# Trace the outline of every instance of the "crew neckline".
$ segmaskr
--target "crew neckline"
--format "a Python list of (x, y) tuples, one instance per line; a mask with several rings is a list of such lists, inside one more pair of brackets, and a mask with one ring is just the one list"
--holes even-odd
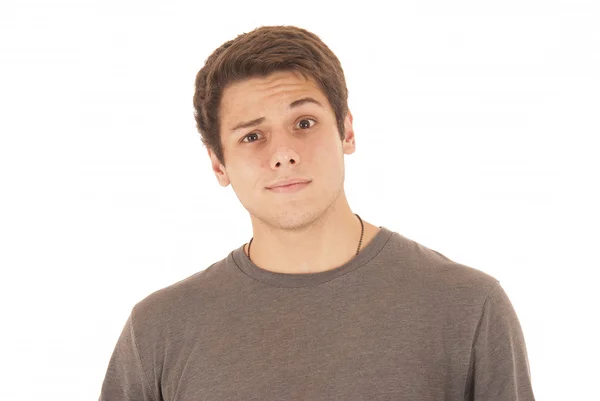
[(315, 286), (342, 276), (357, 269), (372, 260), (384, 247), (394, 232), (384, 226), (379, 226), (379, 231), (367, 245), (362, 248), (358, 254), (344, 264), (335, 268), (323, 272), (294, 274), (277, 272), (270, 271), (259, 267), (250, 260), (244, 251), (244, 244), (231, 252), (230, 256), (233, 262), (242, 272), (251, 277), (268, 285), (280, 287), (308, 287)]

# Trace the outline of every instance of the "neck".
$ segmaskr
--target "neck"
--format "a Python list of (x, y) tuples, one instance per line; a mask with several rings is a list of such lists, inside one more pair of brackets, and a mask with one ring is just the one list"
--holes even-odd
[[(253, 236), (250, 248), (250, 257), (253, 263), (259, 267), (269, 271), (292, 274), (311, 273), (321, 272), (335, 268), (344, 264), (356, 256), (358, 246), (361, 241), (362, 228), (360, 219), (347, 207), (329, 211), (312, 219), (306, 215), (287, 216), (285, 221), (281, 218), (276, 219), (275, 224), (271, 221), (266, 222), (251, 215), (253, 230)], [(363, 249), (379, 229), (363, 220), (364, 233), (360, 249)], [(243, 250), (248, 254), (248, 243)]]

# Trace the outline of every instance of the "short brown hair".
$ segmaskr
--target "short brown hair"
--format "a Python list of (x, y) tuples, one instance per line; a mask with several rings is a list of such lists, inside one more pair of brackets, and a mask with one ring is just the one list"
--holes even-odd
[(306, 30), (293, 26), (262, 26), (250, 32), (239, 35), (234, 39), (226, 42), (218, 48), (206, 59), (205, 64), (196, 76), (193, 102), (196, 125), (204, 145), (212, 150), (220, 162), (225, 165), (220, 132), (220, 104), (223, 92), (228, 84), (255, 77), (264, 77), (276, 71), (299, 71), (306, 79), (312, 77), (326, 96), (334, 112), (341, 140), (344, 140), (344, 122), (348, 109), (347, 101), (348, 93), (341, 63), (335, 55), (321, 40), (318, 36)]

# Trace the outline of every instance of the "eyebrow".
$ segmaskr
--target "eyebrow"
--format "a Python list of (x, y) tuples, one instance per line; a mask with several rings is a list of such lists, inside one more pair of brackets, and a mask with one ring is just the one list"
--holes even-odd
[[(307, 103), (312, 103), (324, 108), (324, 106), (318, 101), (311, 97), (304, 97), (293, 102), (288, 106), (288, 110), (295, 108)], [(250, 121), (239, 123), (235, 127), (231, 128), (231, 132), (234, 132), (240, 129), (244, 128), (248, 128), (257, 125), (261, 123), (265, 120), (265, 117), (261, 117)]]

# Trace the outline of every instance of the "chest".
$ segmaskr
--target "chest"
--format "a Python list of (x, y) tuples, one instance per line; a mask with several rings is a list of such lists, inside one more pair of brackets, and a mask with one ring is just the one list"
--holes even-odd
[(317, 307), (297, 307), (290, 305), (274, 310), (265, 311), (265, 316), (255, 313), (243, 313), (243, 309), (223, 315), (208, 327), (188, 328), (187, 334), (174, 346), (169, 349), (161, 385), (164, 399), (171, 401), (198, 400), (352, 399), (361, 400), (411, 399), (446, 400), (461, 396), (468, 366), (470, 343), (459, 327), (433, 311), (412, 309), (401, 305), (373, 307), (367, 311), (349, 307), (338, 307), (327, 310)]

